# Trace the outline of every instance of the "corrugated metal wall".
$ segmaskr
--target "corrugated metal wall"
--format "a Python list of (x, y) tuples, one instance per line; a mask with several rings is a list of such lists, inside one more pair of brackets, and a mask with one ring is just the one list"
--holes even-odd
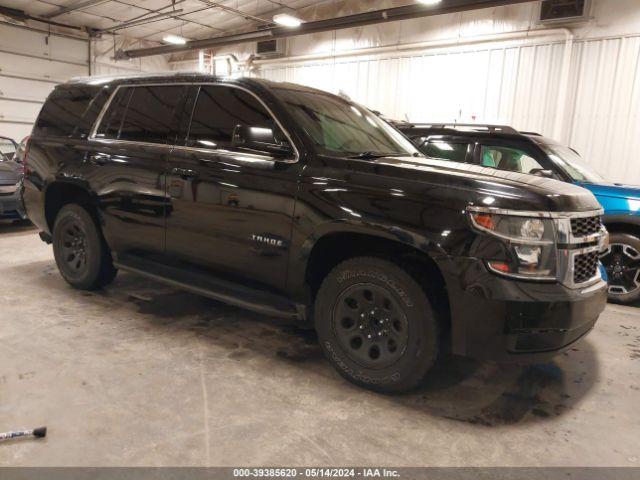
[[(392, 117), (414, 121), (479, 122), (508, 124), (522, 130), (533, 131), (552, 137), (559, 108), (559, 86), (561, 78), (565, 44), (556, 41), (546, 43), (442, 49), (413, 54), (406, 53), (364, 58), (343, 58), (294, 64), (264, 64), (256, 71), (257, 75), (268, 79), (300, 83), (335, 92), (343, 91), (355, 100)], [(568, 99), (559, 140), (576, 148), (587, 162), (613, 181), (640, 183), (640, 163), (637, 158), (640, 147), (640, 36), (575, 42), (573, 47)]]
[(0, 24), (0, 135), (11, 137), (19, 141), (31, 131), (32, 125), (40, 110), (43, 101), (56, 84), (75, 76), (88, 75), (88, 45), (86, 40), (54, 35), (50, 35), (25, 28), (6, 24)]
[(575, 147), (589, 163), (609, 178), (621, 182), (640, 184), (640, 36), (634, 37), (615, 38), (581, 42), (576, 45), (573, 61), (572, 98), (567, 122), (569, 143)]

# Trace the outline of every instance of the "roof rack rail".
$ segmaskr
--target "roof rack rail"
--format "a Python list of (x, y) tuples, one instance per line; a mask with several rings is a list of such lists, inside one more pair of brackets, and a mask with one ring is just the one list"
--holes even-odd
[(502, 125), (480, 124), (445, 123), (413, 123), (413, 127), (418, 128), (431, 128), (442, 129), (453, 128), (453, 129), (462, 127), (466, 128), (485, 129), (491, 132), (496, 132), (514, 134), (519, 134), (519, 131), (510, 126)]
[(537, 136), (542, 137), (543, 135), (537, 132), (529, 131), (523, 131), (519, 133), (521, 133), (525, 135)]

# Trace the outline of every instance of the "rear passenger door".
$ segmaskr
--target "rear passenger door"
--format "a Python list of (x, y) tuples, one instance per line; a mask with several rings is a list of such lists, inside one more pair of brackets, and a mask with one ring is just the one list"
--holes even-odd
[(172, 207), (166, 192), (166, 172), (168, 159), (177, 136), (178, 117), (189, 87), (181, 85), (120, 86), (113, 96), (88, 144), (89, 150), (86, 155), (87, 173), (93, 190), (98, 196), (99, 205), (104, 219), (103, 231), (112, 250), (118, 255), (152, 256), (162, 254), (165, 249), (165, 217)]
[(264, 136), (266, 141), (277, 136), (288, 141), (272, 114), (256, 96), (242, 88), (226, 85), (205, 85), (195, 88), (192, 94), (194, 99), (188, 135), (182, 145), (177, 146), (169, 162), (167, 188), (173, 207), (167, 218), (167, 253), (177, 259), (227, 279), (282, 288), (285, 283), (299, 166), (296, 153), (282, 159), (258, 148), (248, 149), (236, 147), (233, 139), (234, 133), (244, 129)]

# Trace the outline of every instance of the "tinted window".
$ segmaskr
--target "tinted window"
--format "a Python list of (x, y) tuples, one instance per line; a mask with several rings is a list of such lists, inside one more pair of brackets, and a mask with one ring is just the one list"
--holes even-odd
[(96, 134), (97, 137), (117, 139), (118, 135), (127, 106), (132, 92), (132, 88), (121, 88), (116, 93), (103, 117)]
[(187, 87), (183, 86), (148, 86), (132, 88), (133, 92), (128, 104), (124, 120), (120, 129), (119, 139), (155, 143), (171, 143), (175, 142), (177, 131), (175, 118), (177, 110)]
[(368, 110), (334, 95), (317, 91), (307, 91), (294, 88), (276, 88), (276, 93), (286, 104), (294, 119), (314, 143), (320, 154), (347, 157), (367, 152), (385, 155), (413, 155), (418, 153), (412, 143), (397, 130)]
[(88, 134), (95, 117), (88, 118), (85, 114), (98, 91), (95, 86), (79, 85), (64, 85), (53, 91), (44, 104), (37, 121), (34, 132), (35, 135), (68, 136), (76, 134)]
[(500, 146), (483, 146), (481, 154), (481, 165), (502, 170), (523, 173), (530, 173), (532, 170), (544, 168), (538, 162), (522, 150)]
[(12, 140), (8, 138), (0, 137), (0, 161), (11, 160), (13, 159), (16, 152), (16, 145)]
[(192, 118), (187, 145), (202, 148), (227, 148), (231, 146), (232, 138), (235, 127), (239, 125), (252, 127), (257, 130), (262, 129), (270, 131), (274, 128), (274, 122), (269, 114), (258, 100), (252, 95), (240, 89), (222, 86), (202, 86), (198, 95)]
[(420, 149), (425, 155), (432, 158), (448, 160), (459, 162), (466, 162), (467, 154), (470, 148), (470, 143), (461, 143), (442, 141), (426, 141)]

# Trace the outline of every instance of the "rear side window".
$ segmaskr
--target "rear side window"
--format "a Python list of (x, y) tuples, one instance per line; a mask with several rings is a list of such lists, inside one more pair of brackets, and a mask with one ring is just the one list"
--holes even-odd
[(120, 88), (117, 92), (108, 107), (96, 132), (96, 137), (105, 138), (117, 139), (124, 115), (132, 92), (132, 88)]
[(247, 126), (257, 129), (273, 130), (274, 122), (269, 114), (258, 100), (249, 93), (237, 88), (222, 86), (202, 86), (198, 95), (191, 122), (187, 145), (202, 148), (226, 148), (231, 146), (233, 133), (236, 126), (240, 125)]
[(97, 137), (161, 144), (174, 143), (177, 135), (176, 114), (187, 90), (187, 86), (142, 86), (138, 87), (124, 87), (119, 89), (105, 115), (97, 132)]
[(81, 85), (64, 85), (55, 89), (46, 100), (41, 111), (35, 126), (34, 135), (57, 136), (69, 137), (74, 136), (86, 136), (89, 132), (96, 116), (86, 114), (99, 90), (95, 86)]
[(519, 149), (500, 146), (489, 146), (487, 145), (482, 147), (481, 156), (481, 165), (502, 170), (523, 173), (529, 173), (535, 170), (542, 170), (543, 168), (539, 163), (525, 152)]
[(469, 143), (462, 143), (437, 140), (438, 141), (433, 140), (429, 141), (425, 141), (420, 148), (423, 153), (429, 157), (437, 159), (451, 160), (457, 162), (465, 162), (467, 158), (467, 155), (470, 150), (471, 146)]

